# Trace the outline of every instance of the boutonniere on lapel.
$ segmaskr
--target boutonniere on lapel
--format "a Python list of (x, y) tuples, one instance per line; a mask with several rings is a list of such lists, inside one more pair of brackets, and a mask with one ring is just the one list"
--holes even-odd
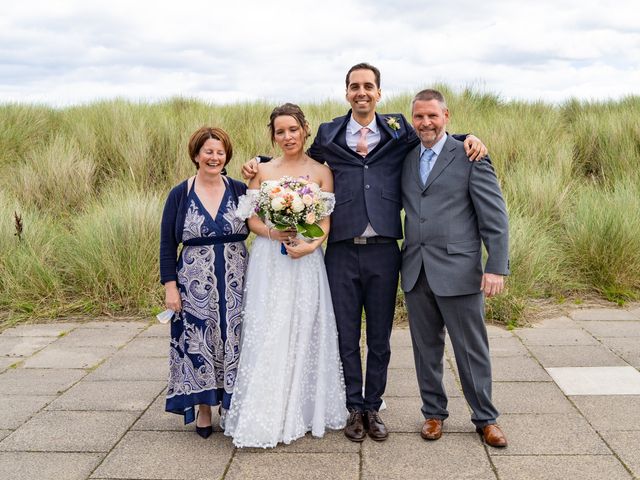
[(397, 139), (398, 137), (398, 130), (401, 128), (400, 123), (396, 117), (391, 116), (386, 119), (386, 122), (388, 126), (393, 132), (395, 138)]

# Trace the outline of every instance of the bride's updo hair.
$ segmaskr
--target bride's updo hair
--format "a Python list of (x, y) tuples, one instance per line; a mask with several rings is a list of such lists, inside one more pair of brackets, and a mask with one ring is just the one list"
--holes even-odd
[(296, 119), (297, 122), (304, 131), (305, 135), (304, 138), (305, 142), (310, 136), (310, 128), (303, 112), (298, 105), (291, 103), (286, 103), (275, 108), (271, 113), (268, 126), (270, 131), (272, 145), (275, 144), (275, 128), (274, 123), (276, 118), (280, 116), (290, 116)]

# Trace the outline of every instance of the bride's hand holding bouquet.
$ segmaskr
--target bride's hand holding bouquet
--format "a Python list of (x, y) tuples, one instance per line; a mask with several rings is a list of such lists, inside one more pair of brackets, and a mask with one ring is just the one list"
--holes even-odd
[(302, 237), (310, 239), (323, 237), (325, 233), (318, 223), (329, 215), (333, 209), (334, 203), (334, 196), (321, 190), (317, 184), (309, 181), (307, 177), (300, 177), (296, 178), (285, 176), (278, 181), (266, 181), (261, 183), (260, 188), (255, 195), (248, 195), (240, 200), (239, 215), (245, 218), (255, 214), (270, 226), (268, 232), (269, 239), (282, 241), (282, 254), (290, 254), (292, 258), (298, 258), (312, 252), (318, 246), (296, 238), (298, 233)]

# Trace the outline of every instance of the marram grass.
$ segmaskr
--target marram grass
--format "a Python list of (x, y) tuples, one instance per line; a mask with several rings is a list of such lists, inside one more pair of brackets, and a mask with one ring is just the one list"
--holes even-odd
[[(162, 205), (170, 188), (195, 171), (185, 149), (190, 133), (202, 125), (216, 125), (230, 132), (235, 155), (227, 170), (237, 179), (242, 162), (258, 153), (274, 154), (267, 130), (268, 115), (275, 105), (265, 102), (213, 105), (192, 99), (176, 98), (154, 104), (115, 100), (62, 109), (16, 104), (0, 106), (0, 305), (4, 318), (21, 316), (44, 317), (70, 313), (147, 314), (161, 306), (163, 292), (158, 280), (158, 238)], [(640, 160), (640, 97), (629, 97), (616, 102), (585, 103), (573, 100), (559, 106), (544, 103), (504, 102), (495, 94), (470, 90), (454, 93), (445, 85), (436, 86), (445, 92), (451, 112), (450, 132), (472, 132), (487, 143), (507, 202), (510, 218), (512, 272), (505, 295), (486, 301), (489, 319), (511, 325), (522, 322), (532, 298), (562, 298), (575, 294), (594, 294), (621, 303), (640, 294)], [(302, 105), (314, 133), (318, 125), (346, 112), (346, 104), (337, 100)], [(410, 114), (411, 93), (383, 99), (379, 111)], [(20, 216), (23, 230), (19, 239), (14, 215)]]

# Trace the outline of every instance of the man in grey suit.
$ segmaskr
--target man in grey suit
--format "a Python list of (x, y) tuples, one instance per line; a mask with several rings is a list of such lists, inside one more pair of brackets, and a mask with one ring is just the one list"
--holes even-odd
[[(445, 327), (450, 336), (465, 397), (472, 410), (472, 421), (487, 444), (496, 447), (506, 447), (506, 438), (496, 423), (498, 413), (491, 400), (491, 370), (487, 334), (484, 322), (484, 298), (501, 293), (504, 283), (503, 277), (509, 273), (508, 248), (508, 219), (505, 205), (494, 170), (488, 161), (469, 162), (461, 142), (446, 134), (445, 127), (450, 117), (443, 95), (436, 90), (423, 90), (414, 97), (412, 108), (412, 123), (422, 143), (408, 153), (403, 166), (402, 179), (402, 194), (405, 213), (405, 240), (402, 250), (402, 288), (405, 293), (417, 375), (423, 405), (422, 410), (425, 420), (421, 433), (423, 439), (436, 440), (442, 435), (442, 421), (448, 417), (446, 394), (443, 387), (443, 363)], [(483, 274), (482, 267), (482, 243), (489, 254)]]

